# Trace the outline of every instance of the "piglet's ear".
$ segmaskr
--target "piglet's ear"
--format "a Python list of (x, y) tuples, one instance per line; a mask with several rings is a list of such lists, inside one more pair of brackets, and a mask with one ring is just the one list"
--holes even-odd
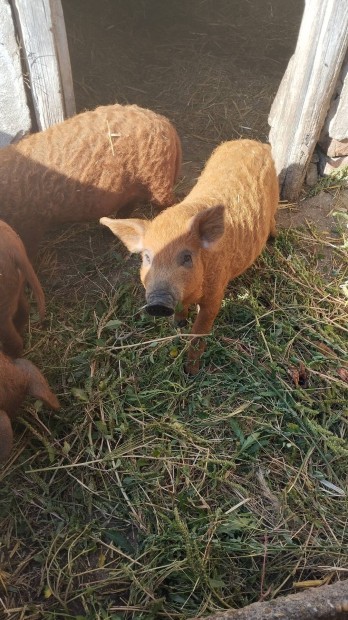
[(135, 218), (129, 219), (113, 219), (104, 217), (99, 220), (101, 224), (107, 226), (113, 233), (116, 236), (121, 240), (130, 252), (135, 253), (139, 253), (144, 249), (143, 244), (143, 240), (146, 230), (150, 223), (149, 221)]
[(202, 244), (203, 248), (212, 248), (215, 243), (220, 239), (224, 232), (224, 206), (222, 205), (212, 207), (208, 208), (194, 216), (190, 223), (190, 230), (196, 234), (197, 234)]
[(26, 359), (21, 358), (14, 360), (15, 366), (21, 369), (26, 376), (28, 381), (28, 393), (35, 398), (42, 400), (47, 405), (57, 411), (60, 407), (59, 401), (55, 395), (51, 390), (46, 380), (36, 366)]

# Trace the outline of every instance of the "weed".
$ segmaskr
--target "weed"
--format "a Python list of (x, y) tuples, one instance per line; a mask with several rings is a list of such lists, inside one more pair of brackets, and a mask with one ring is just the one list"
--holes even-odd
[[(283, 232), (246, 274), (231, 283), (208, 344), (200, 374), (194, 380), (185, 376), (182, 363), (188, 340), (166, 320), (155, 320), (142, 314), (144, 299), (138, 276), (138, 265), (96, 227), (77, 228), (57, 242), (58, 260), (48, 244), (41, 271), (47, 294), (49, 319), (46, 331), (32, 323), (29, 338), (30, 358), (43, 369), (63, 404), (60, 413), (48, 413), (35, 404), (28, 405), (15, 427), (16, 443), (11, 461), (0, 470), (1, 598), (8, 617), (55, 620), (185, 618), (247, 603), (291, 590), (293, 582), (347, 570), (348, 557), (346, 476), (348, 460), (346, 389), (347, 306), (340, 286), (347, 276), (342, 253), (337, 252), (335, 275), (325, 282), (317, 267), (317, 240), (303, 242), (303, 233)], [(298, 379), (300, 366), (308, 378), (302, 387)]]

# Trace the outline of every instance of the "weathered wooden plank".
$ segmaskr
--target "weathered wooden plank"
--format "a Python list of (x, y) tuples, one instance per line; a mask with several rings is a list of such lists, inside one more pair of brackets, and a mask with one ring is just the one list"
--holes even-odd
[[(50, 0), (12, 0), (18, 28), (21, 38), (24, 55), (28, 69), (32, 96), (38, 127), (42, 130), (55, 123), (63, 121), (65, 117), (65, 105), (60, 76), (60, 70), (54, 34), (55, 30), (52, 18)], [(61, 38), (62, 23), (58, 29)]]
[(340, 79), (342, 80), (342, 84), (337, 102), (335, 111), (329, 123), (329, 136), (337, 140), (344, 140), (348, 138), (348, 57), (346, 57)]
[[(303, 591), (285, 596), (281, 596), (270, 601), (253, 603), (241, 609), (218, 612), (209, 616), (205, 616), (204, 620), (324, 620), (346, 620), (348, 611), (348, 580), (344, 580), (330, 585), (323, 585), (319, 587), (308, 587)], [(203, 620), (202, 616), (191, 620)]]
[(15, 36), (15, 32), (11, 9), (8, 0), (0, 0), (0, 22), (1, 26), (0, 41), (0, 107), (1, 111), (0, 120), (0, 147), (8, 145), (21, 131), (22, 134), (29, 133), (31, 129), (31, 123), (30, 114), (27, 102), (22, 73), (19, 51)]
[(344, 58), (348, 44), (348, 0), (306, 0), (304, 12), (295, 52), (290, 62), (271, 110), (269, 121), (271, 128), (269, 137), (279, 176), (281, 193), (284, 198), (293, 200), (298, 197), (304, 178), (306, 169), (323, 125), (333, 92)]
[(52, 28), (51, 12), (48, 0), (36, 0), (29, 2), (25, 0), (12, 0), (17, 20), (17, 25), (20, 33), (24, 55), (28, 69), (32, 96), (38, 128), (42, 130), (53, 124), (64, 120), (64, 108), (59, 75), (59, 71)]
[(54, 36), (58, 60), (65, 107), (65, 115), (67, 118), (76, 114), (76, 110), (71, 67), (70, 58), (63, 11), (62, 8), (61, 0), (50, 0)]
[(335, 87), (327, 116), (318, 141), (321, 148), (329, 157), (333, 157), (348, 156), (348, 51)]

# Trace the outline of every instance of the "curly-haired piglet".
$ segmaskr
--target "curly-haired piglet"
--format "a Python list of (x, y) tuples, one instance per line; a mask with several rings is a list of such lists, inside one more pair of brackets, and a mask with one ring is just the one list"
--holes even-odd
[(66, 223), (96, 221), (101, 217), (122, 211), (122, 217), (137, 202), (153, 202), (162, 208), (174, 203), (173, 186), (178, 177), (181, 164), (181, 147), (178, 134), (168, 119), (152, 111), (133, 105), (116, 105), (100, 106), (93, 111), (86, 111), (53, 126), (42, 132), (25, 137), (17, 143), (0, 149), (0, 218), (6, 221), (20, 234), (30, 257), (34, 257), (43, 234), (53, 226)]
[[(115, 220), (103, 217), (100, 222), (109, 227), (114, 234), (120, 238), (131, 252), (142, 253), (141, 280), (146, 290), (147, 312), (155, 316), (168, 316), (173, 314), (180, 324), (186, 320), (190, 303), (200, 306), (191, 333), (199, 335), (209, 333), (220, 308), (226, 287), (229, 281), (241, 274), (252, 264), (262, 251), (270, 235), (275, 235), (275, 214), (277, 209), (279, 192), (277, 176), (269, 146), (252, 140), (228, 141), (217, 147), (208, 161), (194, 188), (182, 202), (165, 210), (151, 221), (140, 219)], [(189, 349), (187, 371), (191, 374), (198, 373), (199, 359), (205, 347), (203, 339), (193, 339)]]

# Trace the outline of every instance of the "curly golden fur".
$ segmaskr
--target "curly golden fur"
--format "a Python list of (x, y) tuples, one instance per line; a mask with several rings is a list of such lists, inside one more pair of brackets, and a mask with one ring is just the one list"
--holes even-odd
[(79, 114), (42, 132), (28, 136), (16, 144), (0, 149), (0, 218), (9, 223), (20, 235), (30, 256), (34, 256), (44, 232), (56, 224), (93, 221), (123, 209), (127, 212), (134, 203), (151, 201), (161, 207), (166, 207), (174, 202), (172, 190), (179, 173), (181, 164), (181, 145), (176, 131), (168, 119), (152, 111), (133, 105), (123, 105), (114, 104)]
[[(102, 218), (101, 223), (107, 225), (125, 244), (131, 252), (143, 252), (141, 279), (145, 287), (148, 309), (154, 308), (158, 314), (169, 315), (175, 311), (175, 317), (180, 324), (186, 320), (189, 304), (199, 304), (199, 310), (192, 328), (192, 334), (205, 334), (210, 331), (220, 307), (228, 282), (242, 273), (253, 263), (263, 249), (270, 235), (275, 235), (275, 214), (278, 206), (279, 192), (278, 181), (269, 146), (251, 140), (228, 141), (215, 148), (195, 186), (182, 202), (163, 211), (151, 222), (139, 219), (117, 220)], [(199, 359), (204, 349), (204, 343), (200, 338), (192, 341), (189, 352), (188, 372), (195, 374), (199, 368)]]
[(60, 406), (57, 397), (52, 393), (46, 380), (36, 366), (29, 361), (24, 359), (18, 359), (12, 360), (0, 352), (0, 461), (5, 461), (9, 456), (12, 448), (13, 438), (13, 434), (11, 422), (21, 404), (28, 395), (41, 400), (50, 407), (56, 411)]
[(25, 283), (30, 284), (37, 302), (41, 321), (45, 315), (45, 301), (44, 294), (39, 281), (29, 260), (24, 246), (18, 234), (7, 224), (0, 220), (0, 346), (6, 354), (15, 357), (21, 356), (23, 349), (22, 334), (28, 321), (29, 313), (29, 306), (25, 294)]

